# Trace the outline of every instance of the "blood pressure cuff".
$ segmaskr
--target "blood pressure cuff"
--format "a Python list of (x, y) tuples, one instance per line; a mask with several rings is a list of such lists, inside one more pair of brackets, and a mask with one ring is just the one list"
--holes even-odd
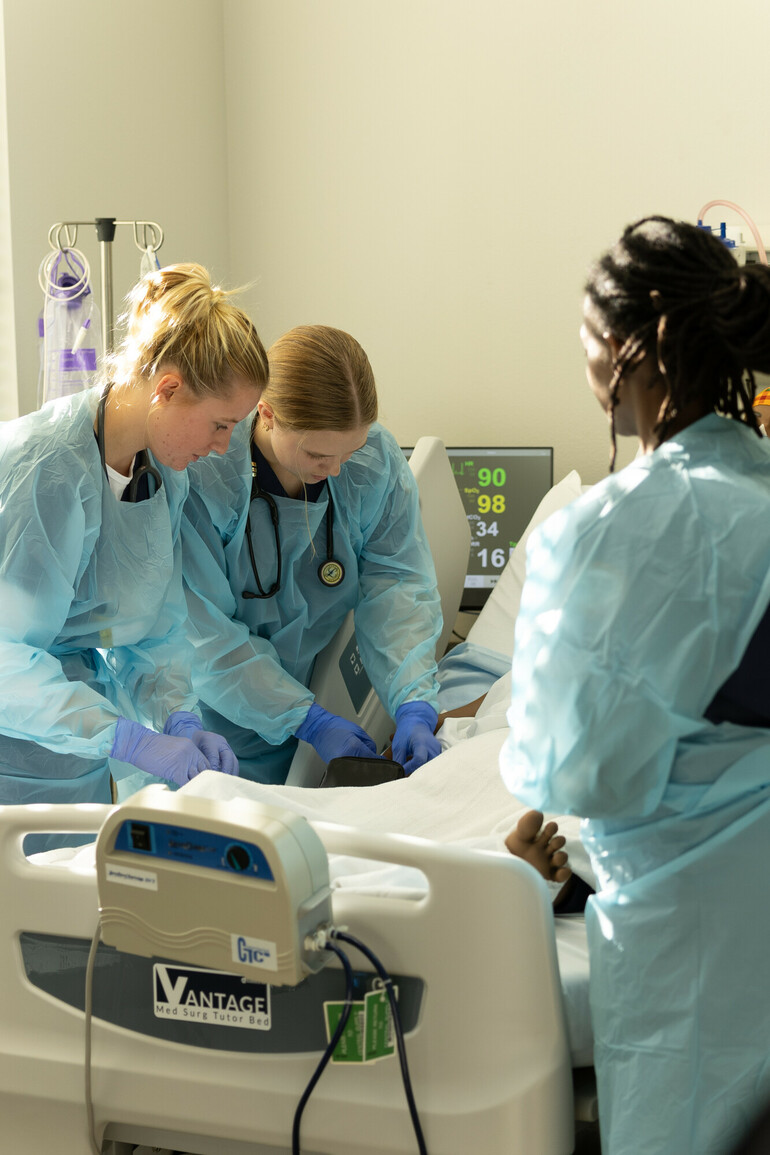
[(396, 762), (382, 758), (372, 758), (349, 756), (333, 758), (328, 765), (320, 786), (327, 787), (371, 786), (407, 777), (403, 766)]

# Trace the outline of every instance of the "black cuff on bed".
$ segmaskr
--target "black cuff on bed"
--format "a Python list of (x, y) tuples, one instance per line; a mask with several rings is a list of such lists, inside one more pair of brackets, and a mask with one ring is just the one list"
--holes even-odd
[(553, 908), (556, 915), (583, 913), (588, 899), (596, 891), (578, 875), (573, 872), (572, 883), (564, 899)]

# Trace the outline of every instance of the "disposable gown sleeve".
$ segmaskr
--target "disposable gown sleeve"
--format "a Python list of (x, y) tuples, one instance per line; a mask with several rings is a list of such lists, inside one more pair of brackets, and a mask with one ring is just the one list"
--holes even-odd
[(511, 656), (493, 651), (485, 647), (466, 641), (455, 646), (438, 662), (439, 696), (440, 712), (462, 707), (486, 694), (498, 679), (509, 672), (511, 664)]
[(0, 481), (0, 685), (0, 729), (8, 736), (36, 742), (52, 751), (93, 758), (108, 754), (112, 746), (119, 711), (105, 698), (82, 682), (68, 680), (59, 660), (51, 651), (64, 629), (77, 585), (88, 563), (100, 529), (102, 496), (76, 456), (69, 460), (64, 449), (54, 472), (43, 464), (7, 463)]
[(698, 517), (670, 492), (666, 504), (656, 495), (654, 510), (647, 510), (642, 496), (616, 517), (608, 506), (583, 504), (583, 517), (557, 513), (531, 538), (527, 558), (527, 578), (516, 625), (508, 738), (501, 755), (501, 771), (507, 787), (523, 801), (544, 810), (603, 820), (650, 814), (658, 807), (671, 773), (678, 739), (707, 727), (702, 714), (715, 691), (739, 659), (735, 631), (725, 630), (725, 614), (742, 618), (738, 603), (751, 606), (757, 589), (740, 591), (740, 577), (733, 580), (737, 602), (727, 610), (716, 602), (710, 590), (729, 587), (716, 580), (715, 567), (720, 563)]
[[(247, 625), (236, 618), (238, 590), (231, 589), (226, 546), (237, 554), (243, 544), (246, 504), (241, 520), (232, 526), (216, 526), (201, 496), (193, 488), (186, 504), (182, 521), (183, 566), (189, 633), (195, 648), (194, 667), (194, 685), (200, 699), (239, 726), (256, 731), (269, 743), (278, 745), (292, 735), (305, 719), (314, 699), (309, 690), (284, 670), (276, 651), (269, 641), (251, 633)], [(263, 708), (266, 686), (269, 690), (271, 707), (269, 712)]]
[(421, 520), (417, 484), (402, 452), (389, 435), (383, 435), (386, 451), (385, 476), (371, 479), (362, 508), (364, 543), (359, 558), (359, 600), (354, 613), (357, 641), (369, 679), (392, 717), (405, 701), (423, 701), (438, 709), (436, 647), (443, 623), (434, 565)]

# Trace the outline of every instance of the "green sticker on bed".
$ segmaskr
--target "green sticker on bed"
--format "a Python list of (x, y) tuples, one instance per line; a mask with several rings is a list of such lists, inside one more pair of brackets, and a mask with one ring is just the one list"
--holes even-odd
[[(365, 1063), (364, 1048), (365, 1033), (364, 1028), (365, 1003), (361, 1001), (352, 1002), (350, 1015), (330, 1060), (334, 1063)], [(342, 1016), (346, 1003), (324, 1002), (327, 1039), (330, 1042)]]
[[(387, 993), (384, 989), (375, 989), (365, 995), (365, 1045), (366, 1061), (372, 1061), (392, 1055), (395, 1049), (395, 1039), (392, 1014)], [(397, 989), (393, 989), (397, 998)]]
[[(364, 1063), (373, 1062), (392, 1055), (395, 1049), (395, 1040), (392, 1015), (386, 991), (380, 986), (366, 994), (363, 1001), (356, 1001), (351, 1004), (351, 1012), (345, 1027), (332, 1055), (331, 1061), (337, 1063)], [(327, 1040), (331, 1040), (342, 1016), (346, 1004), (326, 1002), (324, 1006)]]

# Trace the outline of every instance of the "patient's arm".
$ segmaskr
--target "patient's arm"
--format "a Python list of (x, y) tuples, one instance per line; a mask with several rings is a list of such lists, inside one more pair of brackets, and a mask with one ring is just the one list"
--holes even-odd
[(478, 710), (485, 699), (486, 693), (472, 702), (467, 704), (439, 714), (436, 730), (440, 729), (444, 722), (448, 718), (458, 718), (475, 717)]

